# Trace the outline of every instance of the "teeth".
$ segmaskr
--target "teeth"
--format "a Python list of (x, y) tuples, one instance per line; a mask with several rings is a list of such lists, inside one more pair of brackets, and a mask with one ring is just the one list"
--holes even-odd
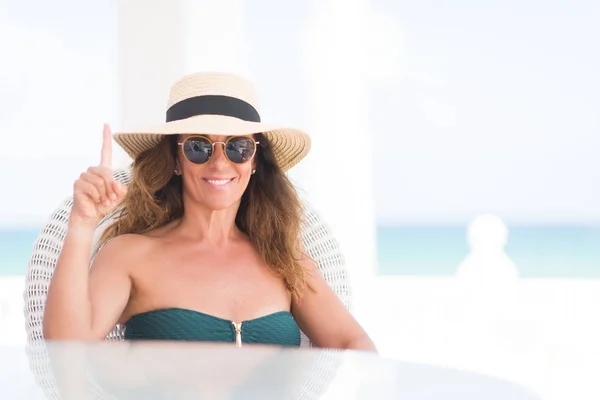
[(226, 180), (205, 180), (209, 183), (213, 185), (220, 186), (220, 185), (224, 185), (230, 182), (230, 179)]

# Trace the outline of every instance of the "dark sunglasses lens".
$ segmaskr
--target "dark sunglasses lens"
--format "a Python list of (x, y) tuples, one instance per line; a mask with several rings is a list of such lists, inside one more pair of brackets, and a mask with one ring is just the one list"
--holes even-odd
[(208, 161), (211, 155), (212, 151), (212, 146), (210, 142), (206, 139), (202, 138), (192, 138), (185, 141), (183, 147), (184, 154), (189, 161), (196, 164), (202, 164)]
[(226, 151), (227, 156), (229, 160), (235, 163), (243, 163), (251, 159), (254, 154), (255, 150), (255, 142), (251, 138), (243, 137), (235, 137), (227, 142)]

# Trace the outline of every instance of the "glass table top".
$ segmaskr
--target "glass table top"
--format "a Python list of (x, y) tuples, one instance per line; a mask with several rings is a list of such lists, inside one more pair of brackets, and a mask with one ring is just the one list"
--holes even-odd
[(41, 342), (32, 346), (0, 347), (0, 399), (345, 399), (467, 400), (474, 399), (499, 400), (532, 400), (540, 398), (525, 387), (507, 381), (469, 372), (428, 365), (403, 362), (365, 352), (313, 349), (297, 349), (250, 345), (239, 348), (226, 344), (214, 344), (187, 342), (100, 342), (96, 343), (62, 342)]

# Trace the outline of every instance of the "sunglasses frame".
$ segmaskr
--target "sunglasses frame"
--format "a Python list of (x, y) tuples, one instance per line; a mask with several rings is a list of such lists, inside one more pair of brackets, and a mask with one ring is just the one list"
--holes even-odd
[[(230, 136), (227, 140), (223, 141), (213, 141), (208, 137), (204, 135), (194, 135), (186, 137), (182, 142), (177, 142), (178, 147), (180, 147), (183, 155), (186, 160), (191, 163), (195, 165), (202, 165), (208, 163), (214, 154), (215, 152), (215, 144), (223, 144), (223, 153), (226, 159), (230, 162), (237, 165), (242, 165), (252, 160), (255, 156), (257, 151), (257, 147), (260, 142), (255, 140), (252, 136), (246, 136), (242, 135), (236, 136)], [(254, 145), (254, 149), (252, 157), (245, 161), (240, 163), (235, 162), (230, 159), (227, 154), (226, 149), (227, 144), (233, 139), (241, 137), (246, 138), (251, 140)], [(196, 163), (190, 160), (185, 153), (184, 149), (184, 145), (189, 139), (199, 138), (207, 140), (211, 144), (212, 150), (207, 160), (203, 163)]]

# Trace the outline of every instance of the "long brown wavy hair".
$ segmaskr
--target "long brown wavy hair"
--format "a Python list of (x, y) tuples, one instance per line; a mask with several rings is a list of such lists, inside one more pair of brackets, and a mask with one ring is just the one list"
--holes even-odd
[[(300, 262), (301, 251), (300, 230), (303, 209), (295, 188), (275, 162), (271, 145), (264, 135), (256, 133), (255, 138), (259, 144), (255, 155), (256, 171), (252, 176), (242, 197), (235, 221), (239, 229), (248, 236), (251, 242), (267, 264), (283, 281), (294, 297), (299, 298), (307, 284), (307, 272)], [(130, 233), (142, 234), (160, 227), (183, 216), (184, 210), (182, 198), (182, 176), (174, 174), (178, 150), (177, 135), (166, 135), (158, 145), (140, 154), (133, 162), (133, 180), (129, 185), (126, 197), (115, 222), (106, 229), (99, 241), (99, 247), (118, 235)]]

